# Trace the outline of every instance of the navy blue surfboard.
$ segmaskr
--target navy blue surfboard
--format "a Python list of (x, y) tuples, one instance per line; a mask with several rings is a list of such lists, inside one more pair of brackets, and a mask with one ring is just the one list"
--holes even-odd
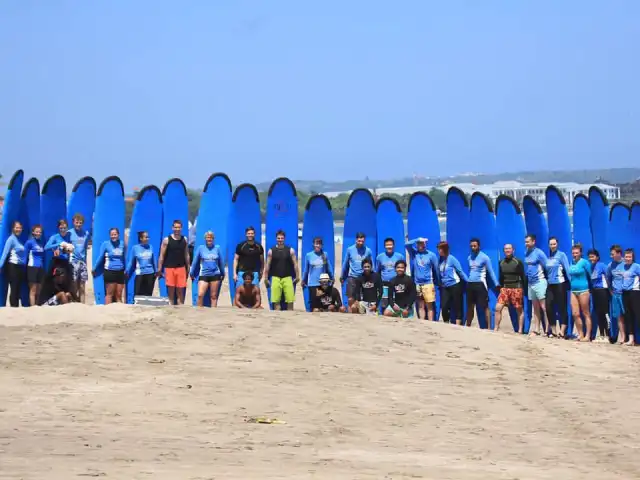
[[(525, 224), (521, 209), (514, 199), (505, 195), (499, 195), (496, 201), (496, 231), (497, 245), (500, 259), (504, 259), (504, 245), (511, 244), (514, 248), (514, 256), (524, 262), (525, 251), (525, 245), (524, 241), (525, 233)], [(510, 318), (515, 332), (519, 329), (517, 313), (516, 309), (510, 306), (509, 311)], [(527, 319), (525, 316), (524, 331), (528, 331)], [(495, 274), (499, 275), (499, 271)]]
[[(40, 212), (43, 229), (43, 238), (46, 243), (51, 236), (58, 233), (58, 222), (63, 219), (67, 219), (66, 208), (67, 204), (66, 187), (65, 179), (60, 175), (54, 175), (45, 182), (42, 188), (40, 199), (41, 203)], [(53, 257), (53, 252), (47, 252), (45, 255), (45, 261), (47, 269)]]
[[(8, 185), (4, 200), (2, 223), (0, 227), (0, 248), (4, 249), (4, 245), (12, 233), (12, 226), (14, 222), (19, 220), (21, 207), (21, 195), (24, 178), (24, 172), (18, 169), (11, 178)], [(1, 270), (0, 273), (0, 306), (5, 306), (6, 304), (8, 289), (8, 284), (4, 276), (4, 265), (0, 265)]]
[[(298, 201), (297, 192), (295, 186), (291, 180), (287, 178), (282, 177), (277, 179), (271, 184), (267, 196), (265, 254), (276, 245), (276, 233), (280, 230), (284, 231), (285, 235), (285, 244), (294, 249), (297, 259), (299, 250), (298, 239)], [(267, 288), (270, 308), (274, 308), (271, 304), (271, 289)], [(282, 298), (281, 305), (282, 310), (286, 309), (286, 304)]]
[[(329, 199), (325, 196), (320, 194), (310, 197), (305, 207), (303, 225), (301, 260), (301, 273), (303, 267), (306, 255), (314, 250), (313, 242), (315, 237), (321, 237), (323, 244), (323, 250), (334, 270), (334, 276), (336, 271), (335, 255), (334, 225), (332, 208)], [(304, 288), (303, 292), (304, 296), (306, 310), (311, 311), (308, 288)]]
[[(163, 203), (163, 228), (162, 235), (163, 239), (172, 234), (172, 228), (174, 220), (180, 220), (182, 223), (182, 234), (188, 242), (189, 234), (188, 197), (186, 187), (182, 180), (178, 178), (173, 178), (167, 181), (162, 191)], [(160, 295), (163, 297), (168, 297), (166, 285), (164, 277), (161, 277), (159, 281)]]
[(602, 261), (608, 264), (610, 242), (608, 238), (609, 216), (609, 204), (607, 199), (603, 193), (598, 187), (593, 186), (589, 189), (590, 223), (593, 243), (593, 247), (599, 251)]
[[(622, 203), (615, 203), (610, 207), (609, 223), (607, 231), (608, 233), (608, 242), (609, 246), (616, 244), (620, 245), (623, 250), (630, 248), (633, 242), (632, 237), (631, 218), (631, 211), (628, 206)], [(611, 318), (611, 338), (617, 338), (619, 330), (617, 319)], [(607, 248), (606, 252), (608, 255), (609, 251)], [(604, 255), (601, 252), (601, 257)]]
[(96, 192), (96, 181), (91, 177), (84, 177), (77, 181), (72, 190), (67, 207), (68, 220), (70, 228), (73, 228), (73, 216), (80, 213), (84, 218), (84, 229), (91, 232), (92, 227), (93, 215), (95, 210)]
[[(470, 234), (469, 228), (470, 218), (470, 213), (468, 200), (464, 192), (456, 187), (451, 187), (447, 192), (446, 198), (447, 210), (447, 222), (446, 226), (447, 234), (447, 240), (450, 250), (450, 254), (457, 258), (461, 265), (463, 270), (468, 274), (469, 268), (468, 262)], [(455, 312), (455, 316), (451, 316), (451, 321), (460, 319), (465, 323), (466, 307), (466, 300), (463, 304), (463, 312)]]
[[(205, 244), (204, 234), (209, 231), (214, 232), (214, 243), (220, 246), (222, 257), (226, 262), (227, 254), (227, 243), (229, 216), (231, 208), (232, 192), (231, 180), (225, 173), (215, 173), (210, 176), (205, 185), (202, 193), (196, 226), (196, 232), (195, 249)], [(197, 306), (198, 286), (199, 274), (192, 284), (192, 304)], [(211, 302), (208, 289), (203, 299), (204, 306), (211, 307)]]
[[(21, 240), (23, 244), (31, 237), (31, 228), (40, 223), (40, 187), (37, 178), (32, 178), (25, 183), (22, 192), (20, 213), (19, 217), (23, 227), (23, 231), (21, 236)], [(26, 282), (22, 285), (21, 298), (21, 302), (24, 307), (30, 304), (29, 293), (29, 289)]]
[(588, 251), (592, 248), (593, 243), (590, 222), (590, 209), (589, 200), (587, 196), (583, 194), (578, 194), (574, 197), (573, 206), (573, 240), (574, 244), (581, 244), (586, 257)]
[[(92, 268), (96, 264), (101, 245), (106, 241), (110, 241), (110, 229), (117, 228), (120, 233), (120, 238), (124, 240), (125, 206), (124, 190), (123, 185), (119, 177), (115, 176), (111, 176), (104, 179), (97, 191), (95, 211), (92, 236)], [(105, 301), (105, 287), (103, 275), (103, 268), (99, 268), (95, 273), (93, 277), (93, 282), (96, 305), (104, 305)]]
[[(437, 256), (437, 245), (440, 241), (440, 226), (436, 207), (431, 197), (426, 192), (416, 192), (411, 195), (408, 205), (407, 220), (408, 239), (423, 238), (427, 238), (427, 249), (433, 252)], [(436, 296), (435, 319), (439, 321), (440, 309), (440, 299), (439, 288), (436, 288)]]
[[(526, 234), (532, 234), (536, 236), (536, 246), (548, 254), (548, 245), (549, 233), (547, 220), (542, 209), (536, 200), (529, 196), (523, 197), (523, 209), (525, 220)], [(527, 299), (525, 305), (525, 329), (528, 333), (532, 312), (532, 302)]]
[[(262, 223), (259, 194), (255, 186), (251, 184), (241, 184), (235, 190), (232, 196), (228, 226), (227, 243), (227, 259), (229, 288), (232, 304), (233, 304), (237, 287), (234, 277), (237, 272), (233, 271), (234, 259), (237, 245), (246, 240), (246, 228), (251, 227), (255, 228), (256, 241), (260, 242), (262, 235)], [(242, 279), (238, 277), (238, 282), (242, 284)]]
[[(342, 256), (341, 261), (343, 264), (346, 257), (347, 248), (355, 244), (356, 235), (359, 231), (365, 234), (365, 245), (371, 249), (374, 261), (378, 251), (377, 244), (376, 211), (375, 202), (370, 191), (363, 188), (359, 188), (352, 191), (346, 204), (343, 235)], [(345, 306), (349, 303), (346, 293), (346, 280), (342, 285), (342, 299)], [(340, 276), (344, 275), (343, 271)]]
[[(488, 197), (482, 193), (476, 192), (471, 196), (470, 205), (470, 231), (471, 237), (479, 239), (481, 251), (485, 253), (491, 260), (492, 268), (497, 278), (499, 272), (498, 267), (498, 249), (496, 225), (496, 220), (492, 204)], [(490, 318), (486, 319), (486, 312), (481, 309), (476, 308), (477, 317), (481, 328), (488, 329), (492, 328), (493, 315), (497, 298), (495, 291), (497, 285), (493, 284), (488, 275), (486, 281), (489, 294), (489, 306), (491, 314)]]
[[(153, 253), (155, 262), (157, 266), (162, 238), (163, 208), (162, 201), (162, 195), (157, 186), (147, 186), (138, 192), (133, 210), (127, 246), (127, 265), (131, 261), (132, 251), (132, 247), (138, 243), (138, 233), (144, 231), (148, 232), (149, 238), (149, 244)], [(130, 304), (134, 304), (135, 294), (135, 269), (127, 280), (126, 291), (126, 302)]]

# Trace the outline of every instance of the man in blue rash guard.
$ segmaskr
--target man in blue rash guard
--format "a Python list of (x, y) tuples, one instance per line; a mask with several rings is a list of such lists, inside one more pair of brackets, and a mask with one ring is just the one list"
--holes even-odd
[(411, 275), (416, 286), (418, 317), (432, 321), (435, 321), (435, 304), (436, 298), (435, 285), (440, 284), (438, 263), (438, 259), (434, 252), (427, 249), (428, 238), (420, 238), (408, 240), (405, 246), (409, 254)]
[(362, 275), (362, 261), (366, 258), (373, 260), (372, 250), (365, 245), (365, 234), (361, 232), (357, 232), (355, 244), (347, 248), (342, 266), (340, 282), (344, 284), (346, 278), (346, 295), (348, 299), (348, 304), (350, 308), (355, 300), (354, 295), (357, 284), (357, 278)]
[(396, 263), (400, 260), (405, 261), (405, 256), (401, 253), (395, 251), (395, 241), (391, 238), (386, 238), (384, 241), (384, 245), (385, 251), (376, 256), (375, 271), (380, 275), (383, 287), (383, 295), (381, 303), (383, 313), (388, 305), (388, 298), (389, 294), (388, 290), (391, 282), (396, 276)]
[[(536, 238), (534, 234), (528, 234), (525, 238), (525, 245), (526, 249), (525, 260), (525, 273), (527, 278), (528, 288), (528, 298), (532, 302), (534, 314), (530, 328), (529, 335), (540, 335), (540, 330), (544, 323), (543, 316), (546, 320), (546, 309), (545, 302), (547, 286), (547, 280), (545, 276), (545, 269), (547, 261), (547, 256), (540, 249), (536, 247)], [(543, 331), (548, 331), (548, 325)]]
[(467, 286), (467, 301), (466, 326), (471, 326), (474, 316), (476, 308), (484, 311), (488, 329), (491, 330), (491, 315), (489, 307), (489, 302), (487, 276), (494, 288), (498, 288), (498, 281), (493, 270), (490, 258), (485, 253), (480, 250), (480, 240), (476, 238), (471, 238), (470, 243), (471, 253), (468, 258), (469, 268), (469, 272)]
[(626, 249), (624, 253), (624, 268), (623, 283), (622, 287), (623, 291), (622, 295), (625, 312), (625, 332), (628, 337), (628, 341), (624, 344), (631, 346), (636, 345), (635, 338), (636, 325), (640, 316), (640, 265), (635, 262), (635, 255), (633, 249)]
[(622, 255), (622, 247), (616, 244), (611, 246), (610, 255), (612, 260), (609, 264), (607, 270), (607, 280), (611, 290), (611, 321), (617, 321), (619, 328), (618, 337), (616, 343), (622, 345), (626, 340), (624, 336), (625, 314), (625, 310), (623, 302), (623, 283), (625, 270)]
[(317, 287), (320, 286), (320, 276), (323, 272), (328, 274), (332, 283), (334, 279), (334, 273), (331, 261), (323, 250), (323, 239), (317, 236), (313, 241), (314, 250), (306, 254), (303, 261), (302, 278), (302, 287), (309, 287), (309, 298), (315, 297)]
[(607, 265), (600, 261), (600, 253), (595, 249), (591, 249), (588, 253), (589, 260), (592, 264), (590, 281), (594, 313), (597, 319), (598, 325), (599, 335), (594, 342), (607, 343), (610, 341), (610, 326), (608, 318), (610, 307), (610, 297), (609, 284), (607, 280)]
[(72, 219), (74, 228), (70, 230), (69, 235), (71, 244), (75, 247), (70, 257), (70, 262), (72, 269), (72, 278), (75, 295), (81, 303), (85, 303), (85, 285), (88, 280), (87, 255), (87, 249), (90, 238), (90, 233), (83, 228), (84, 224), (84, 216), (76, 212)]

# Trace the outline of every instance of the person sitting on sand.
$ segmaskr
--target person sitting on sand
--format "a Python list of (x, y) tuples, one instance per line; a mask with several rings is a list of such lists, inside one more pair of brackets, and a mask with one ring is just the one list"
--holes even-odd
[(242, 273), (243, 283), (236, 289), (234, 301), (234, 305), (239, 308), (258, 309), (262, 309), (260, 288), (254, 284), (254, 274), (250, 271), (246, 271)]
[(53, 306), (65, 304), (80, 301), (76, 295), (73, 286), (71, 270), (62, 265), (53, 265), (49, 272), (45, 277), (43, 281), (38, 302), (38, 305)]
[(346, 308), (343, 306), (340, 293), (330, 282), (330, 276), (326, 273), (322, 273), (319, 278), (320, 285), (315, 289), (315, 294), (311, 299), (311, 307), (313, 312), (346, 312)]
[(403, 260), (398, 260), (395, 265), (396, 273), (396, 277), (390, 282), (389, 289), (389, 303), (384, 312), (384, 316), (389, 317), (411, 318), (414, 314), (414, 305), (416, 301), (417, 293), (415, 284), (410, 276), (406, 275), (406, 262)]

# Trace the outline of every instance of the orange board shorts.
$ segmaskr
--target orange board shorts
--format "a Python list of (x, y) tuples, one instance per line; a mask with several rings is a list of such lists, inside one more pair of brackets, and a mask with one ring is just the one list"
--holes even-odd
[(515, 308), (522, 308), (523, 304), (523, 288), (506, 288), (502, 287), (500, 291), (497, 301), (497, 303), (507, 306), (511, 305)]
[(181, 288), (186, 288), (187, 284), (187, 275), (185, 267), (179, 267), (175, 268), (165, 268), (164, 274), (166, 286), (168, 287)]

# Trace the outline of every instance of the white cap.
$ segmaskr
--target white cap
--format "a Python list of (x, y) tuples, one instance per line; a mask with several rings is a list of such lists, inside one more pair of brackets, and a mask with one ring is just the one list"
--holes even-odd
[(319, 279), (321, 281), (330, 281), (330, 277), (329, 274), (325, 273), (321, 273)]

